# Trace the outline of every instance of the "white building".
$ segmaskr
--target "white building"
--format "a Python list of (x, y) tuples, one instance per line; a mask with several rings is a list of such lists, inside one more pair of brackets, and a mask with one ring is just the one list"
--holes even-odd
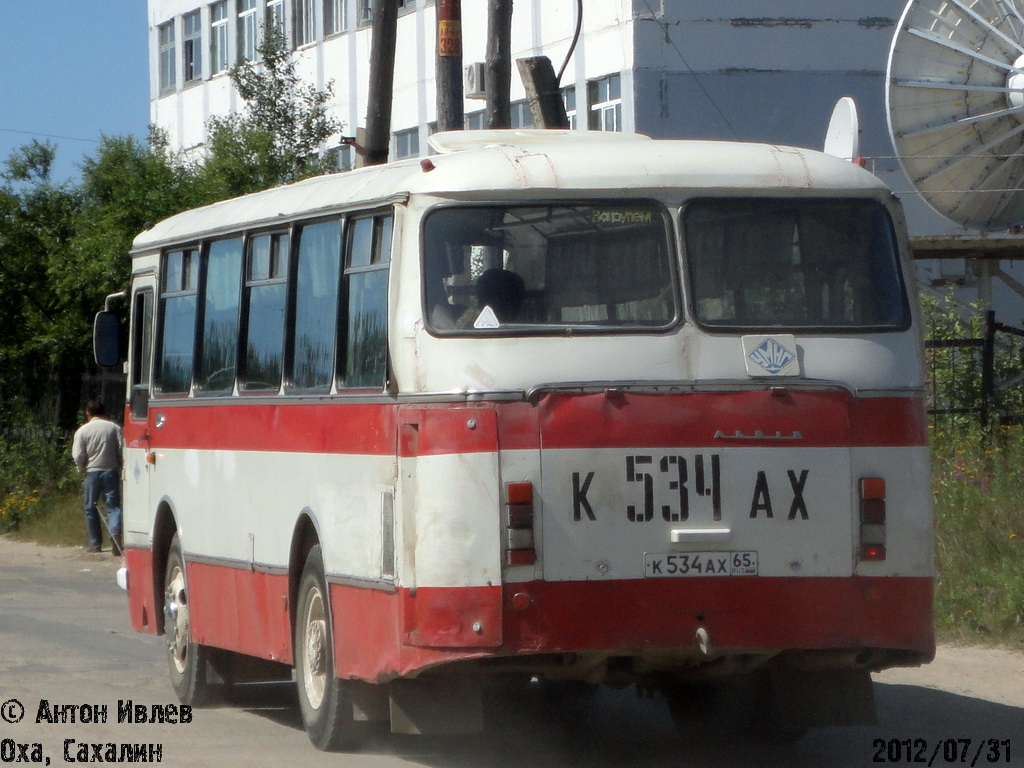
[[(740, 0), (585, 0), (582, 36), (561, 80), (575, 128), (636, 131), (654, 136), (760, 140), (820, 147), (831, 108), (840, 96), (854, 95), (863, 112), (866, 127), (862, 145), (867, 155), (891, 155), (883, 116), (883, 80), (887, 49), (904, 0), (802, 0), (771, 3), (770, 19)], [(305, 78), (319, 87), (334, 81), (333, 110), (351, 136), (366, 122), (372, 0), (149, 0), (152, 122), (168, 131), (174, 148), (189, 149), (203, 145), (206, 119), (240, 106), (226, 72), (231, 65), (251, 57), (263, 23), (282, 23)], [(400, 0), (393, 115), (393, 158), (428, 153), (426, 138), (435, 119), (435, 0)], [(569, 49), (575, 28), (576, 3), (572, 0), (517, 0), (513, 9), (512, 57), (548, 55), (559, 70)], [(465, 0), (462, 4), (465, 67), (484, 61), (487, 29), (485, 0)], [(513, 66), (514, 125), (529, 125), (523, 89)], [(466, 98), (467, 128), (480, 125), (484, 101)]]

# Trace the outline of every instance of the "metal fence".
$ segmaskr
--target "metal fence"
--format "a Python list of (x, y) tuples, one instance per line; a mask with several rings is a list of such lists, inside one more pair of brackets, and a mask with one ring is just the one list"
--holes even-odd
[(0, 433), (7, 437), (49, 437), (55, 439), (68, 438), (83, 420), (84, 406), (91, 399), (98, 398), (104, 401), (112, 418), (119, 419), (125, 399), (126, 377), (123, 373), (106, 371), (79, 373), (70, 373), (19, 371), (0, 371)]
[(990, 311), (985, 315), (981, 337), (925, 341), (928, 382), (928, 414), (933, 417), (970, 414), (976, 415), (980, 425), (1003, 424), (1021, 424), (1024, 420), (1024, 330), (995, 321), (995, 312)]

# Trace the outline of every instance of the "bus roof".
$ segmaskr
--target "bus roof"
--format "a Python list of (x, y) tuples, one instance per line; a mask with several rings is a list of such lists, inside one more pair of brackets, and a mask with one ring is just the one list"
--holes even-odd
[(543, 130), (441, 132), (430, 139), (439, 154), (423, 160), (413, 159), (314, 178), (220, 202), (169, 217), (135, 237), (133, 254), (177, 243), (183, 244), (241, 229), (260, 228), (404, 198), (414, 194), (448, 195), (464, 199), (478, 192), (550, 191), (551, 198), (564, 197), (567, 192), (598, 193), (668, 189), (728, 193), (740, 191), (823, 191), (880, 194), (888, 190), (877, 177), (854, 164), (816, 151), (775, 145), (718, 141), (654, 140), (637, 134)]

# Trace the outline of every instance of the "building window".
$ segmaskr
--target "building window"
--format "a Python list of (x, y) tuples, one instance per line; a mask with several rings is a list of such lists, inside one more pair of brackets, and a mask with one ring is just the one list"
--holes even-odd
[(511, 104), (510, 110), (511, 118), (511, 128), (516, 129), (532, 128), (534, 125), (533, 116), (526, 101), (520, 101)]
[(414, 128), (409, 130), (394, 133), (395, 143), (395, 155), (396, 159), (419, 156), (419, 128)]
[(576, 95), (575, 88), (571, 86), (566, 88), (562, 89), (561, 93), (570, 129), (575, 130), (577, 126), (576, 115)]
[(284, 35), (286, 34), (286, 28), (284, 10), (284, 0), (268, 0), (266, 7), (266, 21), (267, 27), (274, 27)]
[(353, 154), (353, 147), (346, 145), (339, 148), (336, 155), (336, 170), (341, 171), (349, 171), (354, 167)]
[(609, 131), (622, 131), (621, 80), (620, 75), (616, 74), (588, 83), (589, 121), (588, 126), (590, 130)]
[(371, 24), (373, 15), (373, 0), (358, 0), (358, 16), (357, 21), (359, 26), (365, 26)]
[(256, 0), (237, 0), (238, 14), (238, 53), (240, 61), (253, 61), (256, 57), (257, 34), (258, 30)]
[[(372, 23), (373, 12), (374, 4), (373, 0), (358, 0), (358, 22), (359, 26), (365, 26)], [(414, 11), (417, 4), (416, 0), (398, 0), (397, 7), (399, 14)]]
[(212, 75), (226, 71), (229, 65), (228, 54), (228, 15), (227, 0), (221, 0), (210, 5), (211, 20), (210, 62)]
[(294, 20), (295, 42), (296, 46), (304, 45), (312, 42), (316, 39), (315, 30), (314, 0), (294, 0), (294, 12), (295, 16)]
[(202, 79), (202, 60), (201, 19), (200, 12), (197, 10), (183, 16), (183, 81), (187, 83)]
[(176, 85), (175, 68), (175, 58), (176, 54), (175, 43), (175, 35), (173, 22), (168, 22), (158, 27), (159, 69), (159, 85), (161, 93), (173, 91)]
[(485, 111), (479, 111), (465, 115), (464, 122), (464, 126), (466, 130), (481, 130), (485, 128)]
[(325, 36), (329, 36), (343, 32), (346, 28), (347, 12), (347, 4), (346, 0), (323, 0), (324, 32)]

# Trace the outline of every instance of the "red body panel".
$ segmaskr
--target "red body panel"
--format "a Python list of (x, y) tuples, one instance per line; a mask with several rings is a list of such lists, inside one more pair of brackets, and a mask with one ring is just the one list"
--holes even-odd
[(285, 574), (272, 574), (240, 568), (192, 562), (187, 564), (187, 576), (191, 598), (190, 605), (193, 638), (197, 643), (235, 650), (246, 654), (288, 663), (292, 663), (292, 648), (288, 601), (288, 580)]
[(164, 609), (154, 593), (153, 572), (153, 551), (127, 547), (125, 551), (125, 560), (129, 575), (128, 584), (128, 597), (129, 617), (133, 629), (138, 632), (157, 633), (159, 615)]
[[(503, 616), (479, 620), (505, 629), (500, 647), (487, 634), (475, 632), (470, 621), (494, 603), (493, 587), (393, 591), (332, 584), (330, 589), (338, 675), (376, 682), (447, 662), (502, 655), (601, 650), (624, 653), (693, 647), (696, 630), (702, 626), (716, 649), (764, 649), (891, 648), (933, 653), (931, 578), (757, 578), (748, 579), (658, 579), (613, 581), (533, 582), (503, 587)], [(236, 568), (190, 563), (188, 570), (195, 641), (289, 663), (292, 659), (288, 612), (284, 602), (288, 578)], [(148, 572), (150, 553), (128, 550), (135, 574)], [(418, 613), (427, 619), (410, 631), (410, 614)], [(143, 628), (132, 613), (135, 629), (155, 631), (154, 622)], [(420, 598), (430, 603), (417, 610)]]

